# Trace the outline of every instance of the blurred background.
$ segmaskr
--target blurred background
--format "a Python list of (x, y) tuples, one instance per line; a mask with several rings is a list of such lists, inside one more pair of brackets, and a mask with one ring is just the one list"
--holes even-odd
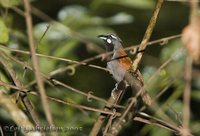
[[(36, 51), (41, 54), (74, 60), (81, 61), (99, 54), (105, 52), (104, 44), (96, 37), (100, 34), (115, 33), (122, 39), (124, 47), (127, 47), (139, 44), (142, 39), (155, 6), (156, 1), (152, 0), (55, 0), (31, 0), (34, 32), (35, 41), (37, 45)], [(148, 46), (139, 67), (146, 83), (159, 67), (170, 58), (172, 58), (171, 62), (155, 76), (156, 77), (147, 84), (148, 91), (153, 98), (168, 85), (168, 87), (164, 94), (158, 98), (157, 103), (162, 110), (177, 124), (181, 124), (183, 105), (182, 97), (185, 83), (184, 78), (184, 67), (186, 55), (186, 50), (178, 50), (183, 47), (180, 38), (175, 38), (164, 43), (159, 43)], [(51, 59), (43, 57), (39, 57), (40, 70), (46, 74), (61, 68), (68, 67), (66, 71), (55, 73), (52, 77), (72, 87), (80, 90), (86, 93), (90, 92), (94, 95), (104, 99), (108, 99), (115, 84), (115, 82), (111, 75), (106, 71), (81, 65), (74, 67), (73, 63), (69, 63), (64, 61)], [(29, 51), (28, 40), (25, 19), (20, 11), (24, 9), (22, 0), (0, 0), (1, 5), (0, 9), (1, 13), (0, 22), (1, 42), (6, 47), (22, 50)], [(182, 33), (183, 29), (189, 22), (189, 16), (190, 10), (188, 2), (177, 2), (165, 1), (162, 8), (155, 28), (151, 37), (151, 41), (174, 35), (178, 35)], [(95, 122), (99, 115), (99, 113), (79, 109), (49, 100), (50, 107), (55, 125), (63, 127), (82, 127), (82, 131), (68, 131), (65, 133), (59, 133), (59, 135), (73, 135), (88, 136)], [(102, 109), (105, 103), (93, 100), (89, 101), (86, 97), (63, 87), (50, 85), (48, 82), (44, 82), (47, 95), (63, 100), (71, 101), (75, 103), (92, 107)], [(192, 80), (191, 107), (191, 114), (190, 127), (192, 132), (196, 135), (200, 135), (200, 111), (199, 107), (200, 103), (200, 73), (198, 65), (194, 65)], [(158, 136), (156, 135), (169, 136), (174, 135), (172, 132), (166, 129), (134, 121), (127, 124), (119, 136), (132, 136), (136, 135), (145, 136)], [(25, 70), (23, 66), (18, 64), (14, 61), (10, 61), (16, 72), (18, 79), (25, 85), (29, 85), (28, 90), (37, 91), (37, 86), (28, 84), (35, 79), (33, 72), (29, 70)], [(47, 124), (40, 98), (30, 94), (29, 97), (43, 124)], [(0, 125), (15, 125), (15, 123), (4, 108), (0, 107)], [(17, 58), (25, 63), (32, 64), (29, 55), (7, 50), (6, 53)], [(0, 72), (1, 80), (10, 83), (10, 78), (2, 66), (0, 66)], [(106, 61), (100, 58), (88, 63), (104, 67), (106, 67)], [(4, 87), (0, 87), (0, 91), (3, 91), (11, 96), (16, 91)], [(161, 114), (146, 110), (147, 113), (162, 118)], [(124, 101), (130, 96), (130, 90), (125, 93)], [(23, 110), (25, 110), (23, 106), (19, 102), (19, 107)], [(5, 132), (5, 135), (13, 135), (13, 133)], [(127, 52), (133, 59), (134, 56)], [(17, 135), (23, 135), (20, 131)]]

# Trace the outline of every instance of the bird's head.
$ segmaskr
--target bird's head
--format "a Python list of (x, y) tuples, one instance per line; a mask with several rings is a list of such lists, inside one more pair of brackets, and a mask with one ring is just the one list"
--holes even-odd
[(103, 35), (98, 35), (98, 38), (102, 39), (105, 43), (107, 47), (108, 51), (113, 51), (115, 48), (117, 50), (122, 48), (121, 42), (123, 41), (115, 34), (111, 34), (113, 33), (109, 34)]

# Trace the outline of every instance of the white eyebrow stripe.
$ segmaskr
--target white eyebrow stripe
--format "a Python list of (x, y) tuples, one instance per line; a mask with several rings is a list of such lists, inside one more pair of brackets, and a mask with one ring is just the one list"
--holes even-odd
[(115, 39), (117, 39), (117, 37), (111, 34), (110, 36)]
[(108, 39), (105, 37), (100, 37), (101, 39), (106, 40)]

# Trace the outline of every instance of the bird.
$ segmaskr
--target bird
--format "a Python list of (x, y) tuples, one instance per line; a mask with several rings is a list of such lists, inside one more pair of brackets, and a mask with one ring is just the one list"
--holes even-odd
[[(117, 83), (124, 82), (125, 82), (126, 86), (131, 86), (131, 87), (135, 96), (140, 89), (142, 85), (143, 87), (143, 81), (140, 71), (138, 70), (135, 72), (130, 72), (130, 68), (132, 64), (132, 60), (131, 59), (124, 50), (123, 46), (122, 45), (122, 41), (117, 35), (113, 33), (108, 33), (110, 34), (100, 35), (96, 36), (105, 42), (106, 48), (106, 52), (113, 52), (106, 56), (107, 60), (107, 67), (109, 70), (111, 74), (116, 81)], [(151, 98), (145, 89), (140, 95), (144, 104), (148, 106), (152, 105), (151, 104)], [(130, 80), (128, 81), (127, 82), (125, 77), (127, 72), (128, 73), (129, 73), (128, 77)], [(138, 90), (137, 86), (141, 86), (140, 87)], [(135, 83), (132, 82), (137, 82), (137, 84)], [(137, 85), (138, 84), (140, 85)]]

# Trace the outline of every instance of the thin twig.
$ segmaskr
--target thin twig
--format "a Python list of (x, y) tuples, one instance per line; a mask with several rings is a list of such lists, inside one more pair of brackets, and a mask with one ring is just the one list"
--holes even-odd
[[(43, 81), (40, 75), (39, 65), (35, 50), (35, 48), (36, 48), (34, 39), (33, 34), (32, 17), (30, 13), (31, 12), (31, 8), (30, 5), (29, 0), (23, 0), (24, 4), (25, 13), (25, 17), (26, 21), (27, 29), (29, 44), (31, 55), (31, 59), (33, 64), (34, 72), (36, 79), (39, 90), (41, 97), (41, 99), (45, 114), (48, 121), (51, 126), (55, 126), (54, 125), (51, 113), (46, 95), (44, 86)], [(56, 132), (52, 132), (52, 135), (57, 135)]]
[(2, 131), (2, 126), (0, 124), (0, 132), (1, 136), (4, 136), (3, 129)]
[[(43, 54), (36, 53), (36, 56), (40, 57), (44, 57), (45, 58), (57, 60), (67, 62), (70, 64), (72, 63), (73, 64), (77, 64), (90, 67), (94, 68), (108, 72), (109, 70), (107, 68), (103, 68), (103, 67), (91, 64), (85, 63), (86, 62), (81, 62), (73, 60), (60, 57), (51, 56)], [(10, 48), (1, 43), (0, 44), (0, 50), (1, 50), (5, 49), (13, 52), (17, 52), (20, 53), (30, 55), (30, 52), (29, 51), (25, 51), (16, 49)], [(55, 74), (50, 74), (53, 75)]]
[(189, 125), (190, 119), (190, 105), (191, 89), (191, 82), (192, 76), (191, 78), (192, 72), (192, 59), (189, 55), (186, 59), (185, 70), (185, 87), (183, 97), (184, 106), (183, 109), (183, 128), (182, 132), (183, 130), (182, 134), (183, 136), (187, 136), (188, 134), (189, 133), (190, 133)]
[(39, 40), (37, 44), (37, 46), (38, 46), (46, 34), (50, 27), (50, 25), (47, 25), (46, 28), (45, 32), (43, 34)]
[[(144, 35), (143, 39), (139, 48), (139, 50), (145, 50), (147, 46), (147, 44), (150, 38), (155, 26), (160, 10), (164, 1), (165, 0), (158, 0), (154, 11), (148, 26)], [(136, 71), (141, 60), (144, 53), (145, 52), (139, 52), (136, 56), (134, 60), (133, 61), (133, 65), (132, 63), (131, 69), (132, 71)]]
[[(165, 68), (167, 65), (173, 61), (175, 55), (179, 53), (177, 52), (182, 52), (183, 50), (183, 48), (179, 48), (181, 49), (178, 49), (175, 51), (174, 52), (170, 57), (170, 58), (167, 59), (150, 77), (146, 83), (143, 87), (144, 88), (148, 88), (148, 85), (151, 84), (151, 83), (156, 76), (157, 75), (159, 74), (161, 70)], [(172, 119), (167, 116), (167, 114), (166, 114), (162, 111), (160, 106), (158, 106), (155, 102), (156, 100), (157, 99), (158, 99), (165, 89), (162, 91), (158, 94), (157, 93), (156, 97), (151, 101), (155, 103), (154, 104), (150, 107), (148, 108), (150, 108), (156, 112), (161, 112), (168, 121), (171, 121), (171, 123), (174, 123)], [(148, 107), (144, 106), (138, 111), (142, 111), (146, 108)], [(168, 88), (167, 86), (166, 88)]]
[[(23, 62), (21, 62), (18, 60), (17, 60), (14, 58), (10, 56), (7, 57), (9, 57), (16, 62), (24, 66), (25, 67), (30, 68), (28, 69), (32, 70), (32, 68)], [(167, 65), (164, 65), (164, 64), (168, 64), (169, 62), (170, 59), (171, 62), (171, 58), (170, 57), (168, 61), (167, 59), (167, 61), (162, 65), (160, 66), (163, 68), (159, 68), (159, 70), (157, 71), (159, 71), (165, 67)], [(110, 102), (108, 100), (107, 105), (109, 105), (112, 106)], [(62, 84), (60, 84), (65, 86), (63, 87), (68, 87), (64, 85), (66, 84)], [(91, 93), (90, 99), (91, 98), (93, 98)], [(159, 72), (155, 72), (157, 75)], [(102, 102), (106, 102), (104, 99)], [(152, 76), (155, 77), (154, 73)], [(25, 91), (27, 90), (23, 90), (21, 91)], [(85, 97), (87, 94), (86, 95), (83, 94)], [(152, 80), (154, 79), (152, 78), (151, 78)], [(59, 83), (58, 81), (57, 83)], [(16, 89), (15, 87), (14, 89)], [(78, 91), (77, 93), (79, 93)], [(172, 56), (173, 56), (173, 55), (172, 54)], [(72, 87), (72, 89), (73, 89), (73, 88)], [(97, 98), (98, 98), (98, 97), (97, 96)], [(101, 101), (101, 100), (100, 99), (100, 101)], [(109, 107), (110, 106), (108, 106), (108, 107)]]
[[(137, 116), (136, 114), (136, 120), (134, 117), (134, 120), (142, 122), (149, 124), (149, 123), (142, 121), (142, 119), (145, 120), (149, 119), (148, 120), (149, 122), (155, 125), (168, 129), (171, 131), (172, 131), (176, 133), (180, 133), (180, 131), (179, 127), (173, 126), (175, 125), (170, 124), (167, 122), (163, 120), (159, 119), (155, 117), (153, 117), (145, 113), (139, 112)], [(118, 116), (120, 116), (120, 113), (119, 112), (115, 112), (107, 110), (106, 111), (104, 110), (96, 109), (92, 108), (92, 110), (88, 107), (87, 108), (83, 108), (84, 106), (79, 105), (75, 104), (72, 104), (68, 102), (52, 97), (47, 96), (49, 97), (48, 98), (52, 100), (60, 103), (63, 104), (72, 106), (76, 108), (77, 107), (85, 109), (85, 110), (95, 111), (100, 113), (103, 114)], [(140, 117), (146, 117), (144, 118), (146, 119), (142, 118)], [(75, 105), (77, 106), (74, 106)], [(139, 119), (140, 118), (140, 121)]]
[(10, 8), (13, 10), (18, 14), (24, 17), (25, 17), (25, 15), (23, 11), (24, 10), (22, 10), (17, 7), (14, 6)]
[[(59, 85), (72, 91), (79, 94), (84, 96), (88, 98), (88, 99), (92, 99), (96, 100), (100, 102), (102, 102), (106, 104), (110, 104), (114, 106), (114, 107), (121, 108), (125, 108), (122, 106), (118, 105), (114, 105), (110, 103), (109, 103), (105, 100), (90, 93), (90, 90), (88, 93), (82, 92), (82, 91), (72, 87), (68, 85), (57, 80), (50, 77), (50, 76), (43, 74), (45, 73), (40, 73), (43, 78), (53, 83), (55, 84), (53, 85)], [(15, 58), (10, 56), (6, 56), (8, 57), (17, 63), (23, 66), (24, 67), (28, 68), (30, 70), (34, 71), (31, 66), (28, 65), (28, 64), (18, 60)], [(26, 86), (23, 88), (27, 88)]]
[[(153, 117), (145, 113), (141, 112), (139, 112), (134, 119), (136, 121), (142, 122), (147, 124), (151, 124), (168, 129), (171, 131), (173, 131), (179, 133), (180, 129), (177, 127), (170, 124), (163, 120), (159, 119), (155, 117)], [(108, 110), (103, 110), (81, 105), (70, 102), (65, 100), (66, 101), (58, 99), (54, 97), (47, 96), (49, 100), (51, 100), (59, 103), (62, 104), (74, 107), (74, 108), (78, 108), (79, 110), (79, 108), (90, 111), (98, 112), (102, 114), (112, 115), (116, 116), (120, 116), (120, 113), (115, 111), (115, 112)], [(29, 90), (25, 89), (21, 90), (21, 89), (13, 85), (11, 85), (7, 83), (0, 81), (0, 85), (10, 88), (18, 90), (25, 91), (27, 92)], [(30, 92), (31, 95), (39, 96), (38, 94), (34, 92)]]
[[(194, 58), (192, 58), (191, 54), (187, 54), (189, 55), (186, 57), (184, 77), (185, 81), (185, 86), (183, 96), (183, 105), (184, 103), (183, 110), (183, 123), (182, 136), (187, 136), (190, 131), (190, 126), (189, 128), (190, 122), (190, 105), (191, 89), (192, 71), (192, 63)], [(198, 10), (199, 6), (197, 2), (194, 0), (190, 0), (190, 22), (191, 28), (193, 25), (193, 27), (198, 30), (194, 30), (196, 31), (200, 30), (196, 28), (197, 24), (197, 22), (199, 26), (198, 14)], [(194, 46), (199, 46), (199, 40), (194, 40), (198, 35), (200, 33), (195, 33), (190, 37), (190, 41), (193, 40), (193, 44), (191, 44), (188, 42), (186, 43), (188, 47), (192, 48), (193, 45)], [(199, 48), (195, 48), (197, 49)], [(193, 48), (195, 49), (194, 47)]]
[[(78, 36), (78, 39), (87, 44), (87, 43), (91, 43), (85, 38), (81, 38), (85, 36), (83, 36), (78, 33), (73, 31), (61, 23), (57, 21), (50, 17), (46, 14), (40, 10), (32, 6), (32, 8), (31, 12), (35, 15), (41, 19), (46, 21), (48, 22), (52, 21), (54, 25), (56, 24), (58, 25), (66, 31), (63, 31), (68, 33), (66, 34), (70, 34), (73, 35), (77, 38)], [(142, 46), (139, 47), (141, 48), (143, 47), (148, 45), (148, 41), (152, 32), (149, 28), (149, 30), (147, 28), (147, 31), (144, 36), (143, 41), (146, 40), (146, 41), (141, 43), (140, 45), (142, 45)], [(152, 18), (151, 22), (150, 20), (150, 24), (149, 27), (154, 27), (158, 13), (159, 13), (159, 8), (160, 8), (159, 6), (155, 12), (154, 11), (155, 15), (154, 18)], [(64, 68), (58, 69), (51, 74), (57, 74), (65, 71), (68, 70), (68, 67)], [(96, 56), (94, 58), (90, 58), (83, 61), (81, 62), (88, 62), (98, 58), (101, 58), (105, 55), (100, 55)], [(13, 8), (13, 11), (14, 9), (17, 13), (21, 10), (19, 9)], [(141, 59), (142, 55), (138, 55), (137, 60)], [(136, 67), (134, 68), (134, 65), (136, 64), (133, 64), (131, 69), (137, 69)], [(134, 49), (131, 47), (126, 48), (129, 50), (130, 49)], [(180, 35), (177, 35), (177, 37), (180, 37)], [(139, 63), (139, 60), (138, 62), (136, 61), (135, 63)], [(74, 66), (72, 67), (74, 67), (78, 66), (76, 65)], [(110, 52), (111, 54), (114, 52)], [(144, 46), (143, 45), (142, 44), (144, 44)], [(162, 43), (162, 40), (161, 41)]]
[[(169, 129), (169, 130), (174, 132), (176, 133), (180, 133), (181, 128), (180, 128), (169, 123), (168, 122), (155, 117), (154, 117), (142, 112), (139, 112), (136, 116), (137, 119), (133, 119), (137, 121), (143, 122), (142, 119), (145, 120), (149, 119), (148, 120), (149, 122), (155, 125), (157, 125), (164, 128)], [(102, 114), (104, 114), (116, 116), (120, 116), (120, 113), (115, 111), (115, 112), (108, 110), (103, 110), (91, 108), (87, 107), (88, 108), (84, 108), (85, 106), (75, 104), (68, 102), (52, 97), (47, 96), (49, 97), (47, 98), (56, 102), (58, 102), (62, 104), (69, 105), (76, 108), (79, 107), (77, 108), (82, 108), (86, 110), (98, 112)], [(36, 95), (35, 92), (34, 95)], [(141, 118), (142, 116), (144, 118)], [(137, 120), (139, 119), (140, 117), (140, 120)], [(32, 92), (31, 94), (33, 94)], [(146, 123), (145, 121), (144, 123)], [(148, 122), (147, 124), (149, 124)]]
[(180, 128), (169, 123), (167, 122), (169, 121), (165, 121), (158, 118), (154, 117), (142, 112), (138, 112), (140, 113), (136, 116), (137, 119), (134, 118), (134, 120), (138, 120), (139, 119), (140, 121), (144, 120), (147, 124), (151, 124), (158, 125), (160, 127), (162, 127), (171, 131), (175, 133), (180, 133), (181, 128), (180, 130)]
[[(86, 106), (78, 104), (73, 103), (73, 102), (68, 101), (64, 100), (66, 101), (53, 97), (47, 96), (48, 99), (62, 104), (68, 105), (75, 108), (80, 109), (86, 110), (89, 111), (98, 112), (102, 114), (111, 115), (118, 116), (122, 115), (118, 112), (114, 112), (107, 109), (107, 110), (96, 109), (96, 108)], [(26, 92), (31, 91), (25, 88), (22, 89), (16, 86), (0, 81), (0, 85), (6, 87), (14, 89), (21, 91), (22, 91)], [(30, 94), (37, 96), (39, 96), (36, 92), (32, 91), (34, 92), (30, 92)]]
[[(187, 3), (191, 1), (189, 0), (166, 0), (164, 1), (171, 2), (187, 2)], [(198, 0), (194, 0), (194, 2), (199, 3), (200, 1)]]
[(48, 99), (58, 102), (64, 104), (69, 105), (73, 107), (82, 109), (95, 112), (98, 112), (102, 114), (112, 115), (116, 116), (120, 116), (121, 114), (119, 112), (115, 112), (108, 110), (104, 110), (98, 109), (91, 107), (86, 106), (77, 104), (74, 104), (74, 103), (62, 100), (52, 97), (49, 97), (48, 95)]
[[(37, 56), (42, 57), (48, 58), (51, 59), (58, 60), (66, 62), (71, 63), (82, 65), (83, 65), (95, 68), (100, 69), (107, 71), (108, 71), (108, 70), (102, 67), (95, 65), (89, 64), (87, 63), (103, 57), (106, 53), (102, 53), (95, 56), (81, 61), (81, 62), (73, 60), (60, 57), (51, 56), (43, 54), (36, 53)], [(182, 37), (181, 36), (180, 34), (176, 35), (175, 35), (162, 38), (152, 41), (147, 43), (148, 46), (153, 45), (164, 42), (172, 40), (178, 38)], [(24, 54), (30, 55), (30, 52), (29, 51), (25, 51), (12, 48), (10, 48), (6, 45), (2, 43), (0, 43), (1, 46), (0, 47), (1, 50), (5, 49), (13, 52), (18, 52)], [(124, 48), (125, 51), (132, 50), (137, 48), (141, 45), (139, 44), (135, 45), (134, 45)], [(109, 52), (107, 53), (111, 54), (114, 52)]]
[[(58, 60), (70, 63), (74, 63), (74, 64), (70, 66), (59, 68), (51, 72), (50, 75), (53, 76), (56, 74), (66, 71), (69, 67), (74, 67), (74, 68), (80, 65), (83, 65), (98, 69), (108, 71), (108, 69), (95, 65), (91, 64), (89, 64), (87, 63), (97, 59), (101, 58), (106, 54), (104, 53), (100, 54), (90, 58), (86, 59), (82, 61), (81, 62), (68, 59), (60, 57), (51, 56), (37, 53), (35, 54), (40, 57), (44, 57), (46, 58)], [(172, 36), (166, 37), (156, 40), (146, 43), (149, 45), (153, 45), (159, 43), (165, 42), (166, 43), (170, 40), (177, 39), (175, 38), (180, 38), (181, 35), (179, 33), (178, 35), (174, 35)], [(7, 49), (5, 50), (9, 50), (13, 52), (17, 52), (25, 54), (30, 55), (30, 52), (16, 49), (10, 48), (5, 45), (6, 44), (0, 43), (1, 46), (0, 46), (0, 50)], [(139, 45), (132, 45), (132, 46), (124, 48), (124, 50), (131, 50), (135, 49), (139, 47)], [(29, 84), (30, 85), (31, 85), (35, 83), (35, 81), (34, 81)], [(111, 54), (114, 52), (110, 52), (107, 54)], [(73, 65), (75, 64), (77, 64), (78, 65)]]
[[(68, 70), (69, 67), (71, 67), (75, 69), (76, 67), (81, 65), (81, 63), (85, 63), (88, 64), (90, 62), (103, 57), (106, 55), (109, 55), (114, 53), (114, 51), (109, 52), (100, 54), (99, 54), (93, 57), (89, 58), (86, 59), (81, 61), (79, 64), (77, 62), (75, 66), (73, 63), (73, 65), (65, 67), (60, 68), (52, 72), (51, 71), (51, 76), (55, 75), (59, 73), (61, 73), (67, 70)], [(166, 37), (156, 40), (152, 41), (147, 43), (147, 45), (153, 45), (159, 43), (168, 42), (168, 41), (173, 39), (180, 38), (181, 36), (179, 33), (178, 35), (174, 35), (172, 36)], [(140, 44), (136, 45), (133, 45), (129, 47), (124, 48), (123, 50), (125, 51), (132, 50), (136, 49), (140, 47)], [(160, 43), (159, 45), (161, 45)], [(162, 45), (164, 45), (163, 43)]]
[[(85, 110), (93, 111), (98, 112), (102, 114), (109, 115), (119, 116), (120, 114), (121, 113), (110, 111), (110, 113), (108, 109), (106, 110), (102, 110), (89, 107), (84, 106), (77, 104), (72, 103), (68, 101), (64, 101), (56, 98), (54, 97), (47, 96), (48, 98), (49, 99), (59, 103), (71, 106), (77, 108), (81, 108)], [(161, 119), (156, 119), (152, 120), (152, 118), (156, 118), (151, 116), (151, 120), (146, 120), (146, 119), (140, 117), (143, 116), (149, 116), (149, 115), (142, 113), (139, 112), (137, 116), (136, 114), (136, 118), (133, 119), (136, 121), (138, 121), (149, 124), (151, 123), (151, 124), (155, 125), (171, 130), (175, 132), (177, 132), (176, 126), (173, 126), (173, 125), (166, 122), (159, 120)], [(19, 88), (13, 85), (11, 85), (7, 83), (0, 81), (0, 85), (3, 86), (14, 89), (23, 91), (26, 92), (30, 91), (24, 88), (23, 89), (23, 90), (20, 89), (22, 88)], [(39, 96), (38, 95), (38, 94), (33, 91), (33, 92), (30, 93), (33, 95)]]
[[(156, 76), (157, 75), (159, 74), (161, 70), (165, 68), (169, 63), (173, 61), (174, 56), (178, 53), (176, 52), (180, 52), (183, 50), (179, 49), (175, 51), (171, 56), (171, 57), (164, 62), (148, 80), (146, 85), (143, 86), (143, 88), (147, 88), (148, 84), (151, 84), (151, 80), (152, 82), (153, 80)], [(95, 125), (94, 125), (92, 130), (90, 134), (91, 135), (97, 135), (97, 132), (100, 130), (96, 128), (100, 128), (105, 118), (105, 115), (104, 117), (100, 115), (98, 119), (95, 123)], [(147, 106), (143, 106), (139, 111), (141, 111), (145, 109), (146, 107)], [(156, 100), (161, 94), (159, 92), (159, 96), (156, 96), (155, 100), (154, 98), (152, 102)], [(158, 105), (157, 107), (154, 102), (154, 106), (156, 106), (156, 111), (160, 108), (159, 107)], [(162, 91), (161, 91), (162, 93), (170, 86), (168, 86)], [(169, 120), (169, 119), (171, 120), (169, 117), (168, 118), (166, 114), (165, 118)], [(109, 124), (106, 125), (109, 126)], [(110, 118), (111, 120), (111, 117)]]
[[(24, 62), (20, 62), (20, 61), (10, 56), (7, 56), (16, 62), (22, 65), (24, 66), (22, 67), (26, 67), (30, 69), (31, 70), (33, 69), (25, 63)], [(158, 74), (160, 70), (164, 68), (166, 65), (167, 64), (172, 60), (170, 59), (168, 60), (162, 65), (161, 66), (158, 70), (158, 71), (154, 73), (157, 74)], [(177, 54), (175, 53), (171, 55), (172, 57), (170, 58), (173, 58), (174, 54)], [(112, 103), (107, 102), (107, 106), (108, 105)], [(153, 80), (152, 76), (150, 79)], [(155, 75), (151, 75), (154, 77), (155, 77)], [(91, 96), (93, 95), (89, 96), (92, 98)], [(64, 86), (66, 87), (65, 84)], [(170, 61), (169, 62), (169, 60), (170, 60)], [(49, 77), (48, 78), (49, 80)], [(58, 81), (58, 83), (59, 83), (59, 82)], [(148, 81), (148, 83), (149, 83), (149, 82)], [(87, 94), (86, 93), (86, 95), (87, 95)], [(104, 101), (105, 101), (105, 100), (104, 99)]]

